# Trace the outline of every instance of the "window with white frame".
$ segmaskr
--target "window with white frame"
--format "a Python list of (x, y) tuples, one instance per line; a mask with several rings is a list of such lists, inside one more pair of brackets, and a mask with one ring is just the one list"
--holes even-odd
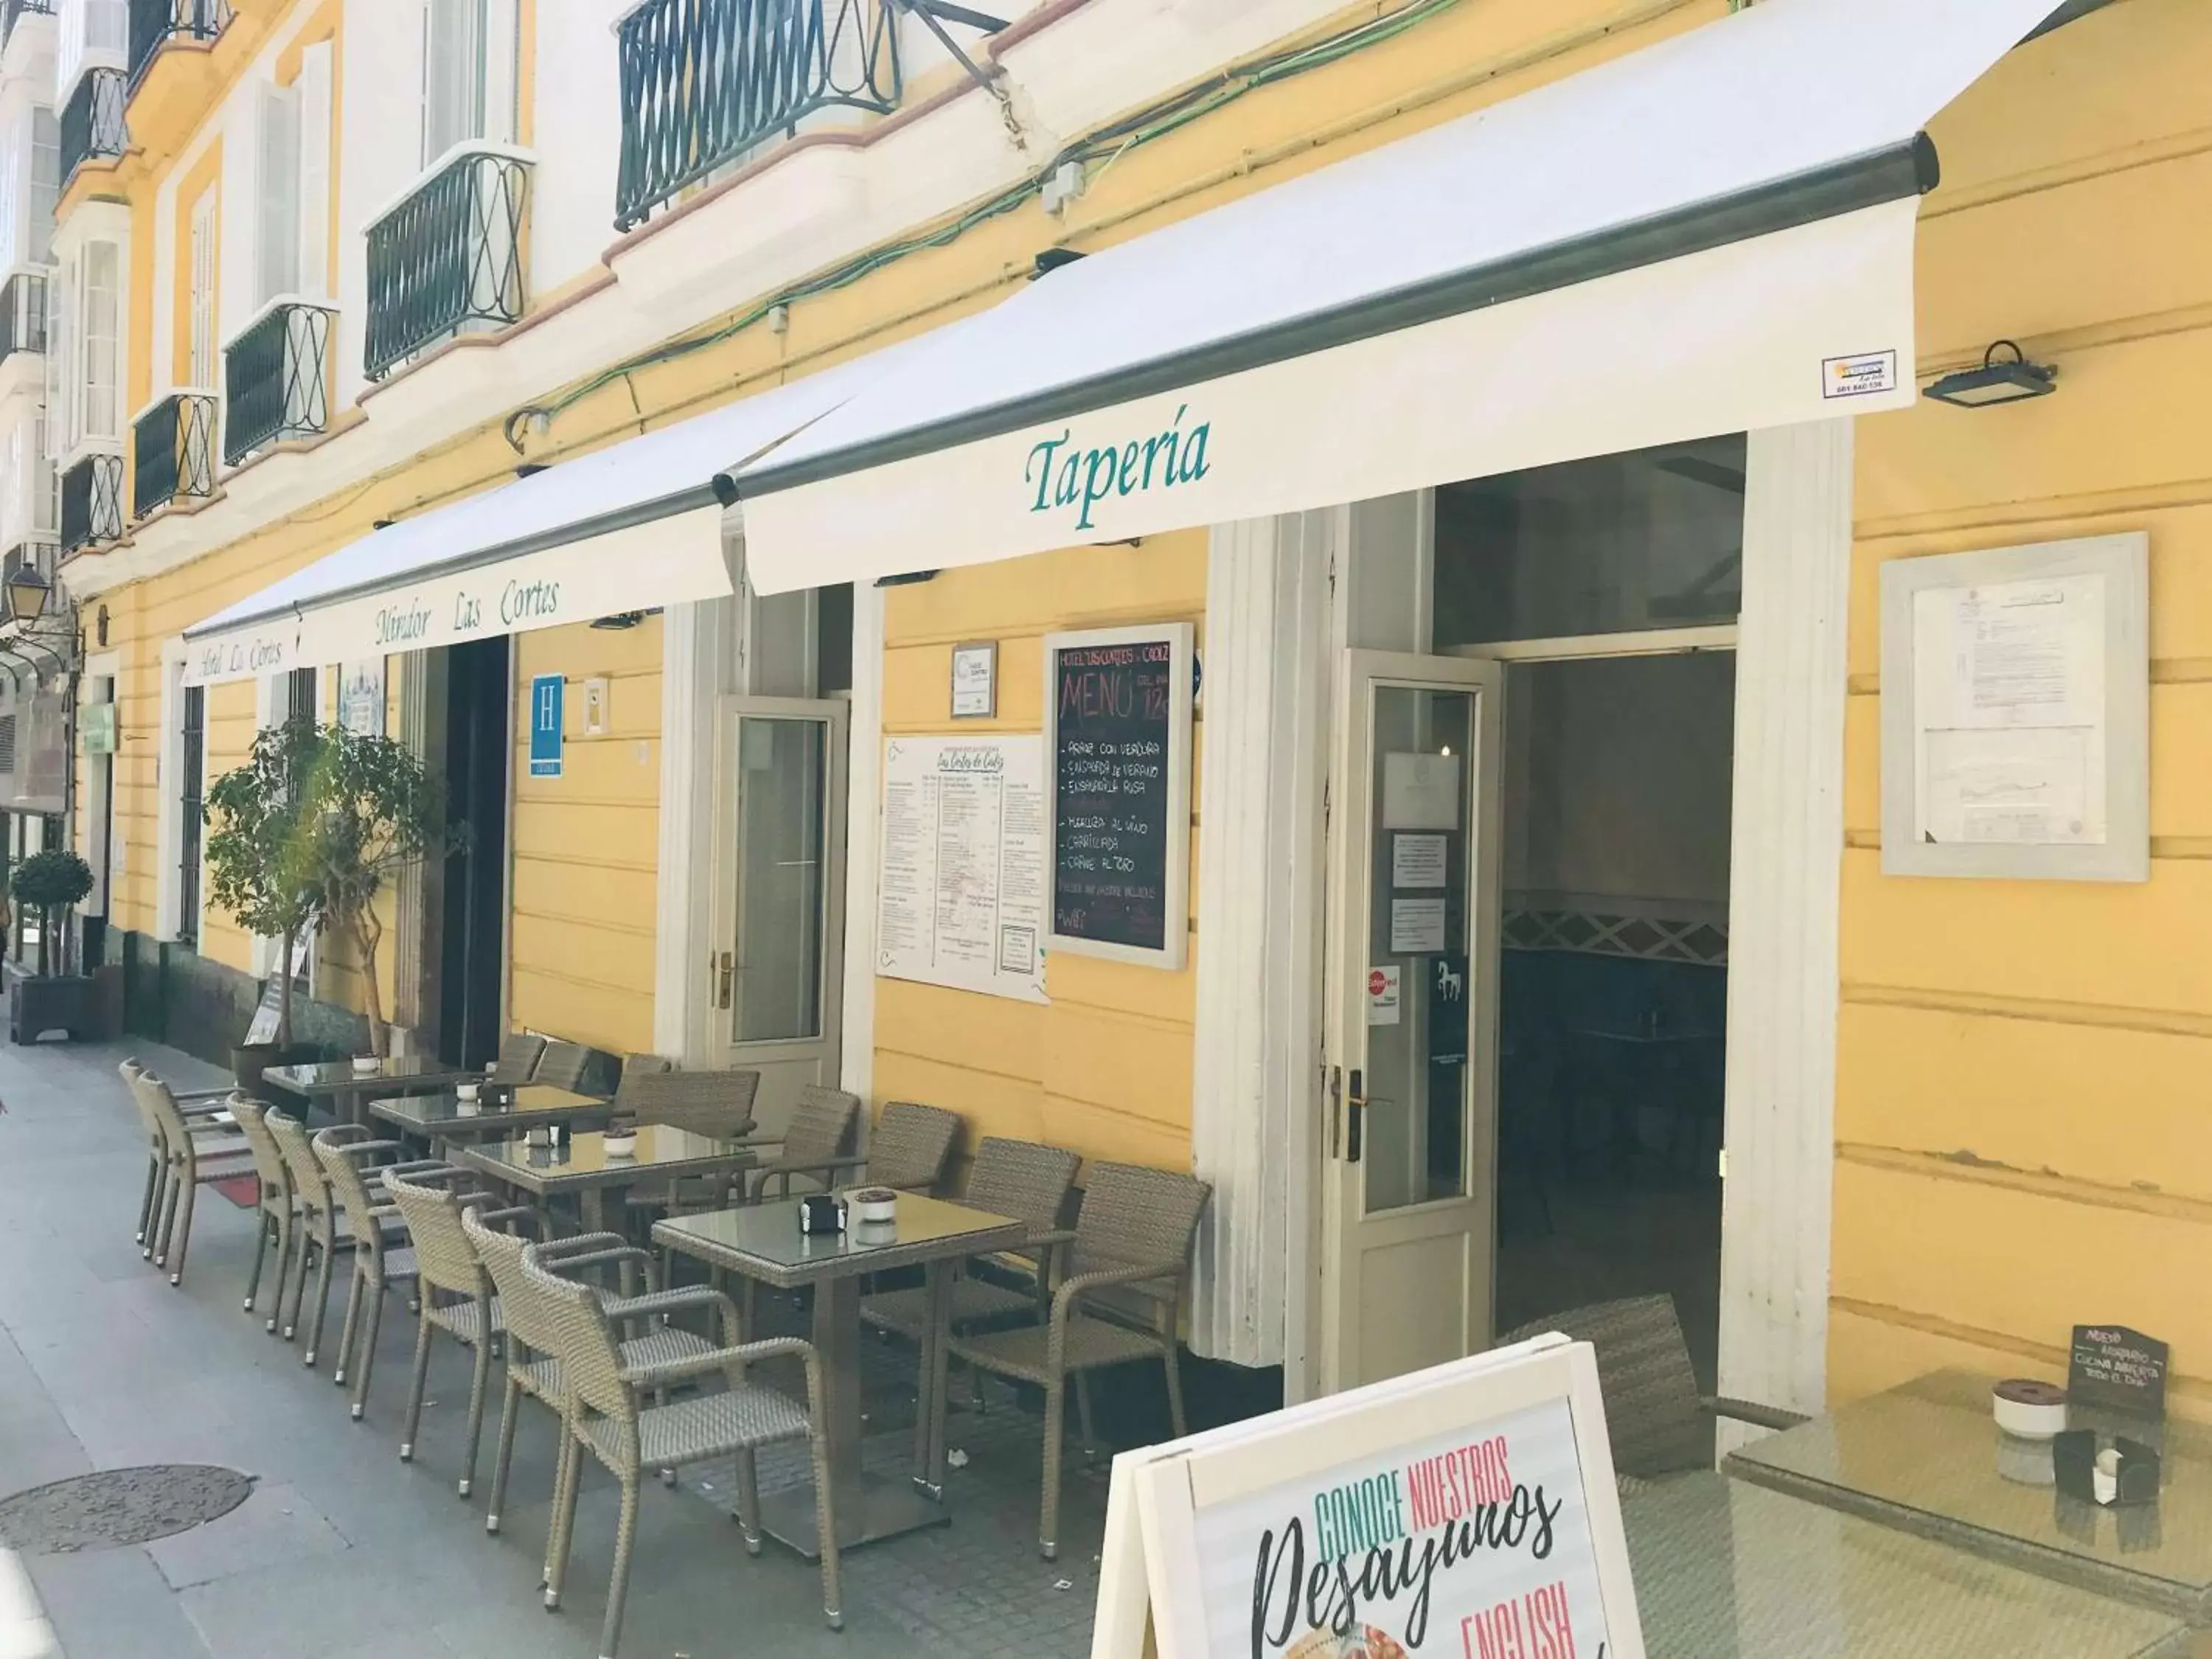
[(61, 0), (58, 9), (56, 42), (57, 103), (66, 103), (82, 70), (88, 66), (125, 68), (129, 32), (128, 0)]
[(71, 394), (75, 374), (72, 357), (76, 324), (75, 299), (79, 263), (72, 254), (61, 259), (50, 276), (48, 290), (48, 350), (46, 361), (46, 428), (50, 457), (64, 453), (72, 442), (76, 401)]
[(76, 303), (76, 338), (74, 343), (79, 368), (76, 387), (77, 429), (71, 436), (78, 441), (96, 439), (119, 441), (122, 435), (121, 373), (122, 263), (119, 246), (112, 241), (91, 240), (82, 249), (81, 287)]
[(218, 191), (212, 183), (192, 202), (188, 222), (188, 385), (193, 388), (208, 389), (216, 386), (216, 362), (217, 251), (219, 245)]
[(53, 110), (36, 107), (28, 112), (31, 156), (28, 226), (22, 256), (23, 263), (43, 265), (51, 263), (56, 212), (60, 185), (60, 144), (58, 119)]
[(305, 49), (297, 78), (287, 87), (264, 82), (260, 97), (257, 302), (264, 305), (285, 294), (320, 300), (329, 294), (333, 53), (327, 40)]
[(487, 137), (487, 78), (489, 0), (424, 0), (422, 70), (422, 164), (427, 167), (458, 143)]
[(7, 434), (4, 449), (0, 451), (0, 467), (4, 467), (4, 500), (0, 500), (0, 546), (11, 549), (28, 542), (52, 540), (58, 532), (58, 482), (53, 464), (46, 447), (46, 420), (42, 412), (22, 415)]
[(0, 130), (0, 273), (50, 262), (55, 206), (58, 186), (58, 123), (51, 110), (27, 107)]

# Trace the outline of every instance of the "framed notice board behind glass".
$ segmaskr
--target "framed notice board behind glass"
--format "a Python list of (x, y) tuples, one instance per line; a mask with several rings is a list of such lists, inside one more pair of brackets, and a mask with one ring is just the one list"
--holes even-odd
[(1187, 958), (1194, 640), (1192, 624), (1178, 623), (1054, 634), (1044, 640), (1046, 762), (1049, 790), (1048, 866), (1050, 883), (1048, 948), (1179, 970)]

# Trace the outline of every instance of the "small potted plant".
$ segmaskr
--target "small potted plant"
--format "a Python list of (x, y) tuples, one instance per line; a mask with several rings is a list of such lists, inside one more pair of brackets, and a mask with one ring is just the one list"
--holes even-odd
[(16, 1043), (33, 1042), (48, 1030), (62, 1030), (72, 1037), (94, 1035), (100, 1021), (93, 980), (88, 975), (59, 972), (63, 953), (55, 949), (57, 918), (81, 902), (92, 890), (94, 878), (88, 864), (72, 850), (53, 849), (33, 854), (13, 870), (8, 885), (16, 908), (39, 918), (38, 964), (35, 977), (18, 971), (11, 975), (10, 1038)]

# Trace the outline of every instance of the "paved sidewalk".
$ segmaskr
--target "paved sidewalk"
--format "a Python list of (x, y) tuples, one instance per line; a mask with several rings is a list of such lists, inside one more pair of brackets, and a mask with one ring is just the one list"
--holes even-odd
[[(85, 1471), (153, 1462), (214, 1462), (255, 1475), (255, 1493), (231, 1515), (166, 1541), (22, 1559), (68, 1659), (552, 1659), (595, 1654), (614, 1524), (614, 1489), (594, 1468), (582, 1498), (565, 1613), (548, 1615), (538, 1590), (551, 1480), (552, 1424), (539, 1409), (522, 1419), (502, 1534), (485, 1534), (483, 1507), (497, 1417), (487, 1423), (475, 1503), (454, 1493), (468, 1373), (453, 1345), (438, 1344), (416, 1461), (399, 1463), (396, 1434), (414, 1333), (403, 1301), (388, 1304), (367, 1421), (350, 1422), (327, 1354), (316, 1371), (240, 1308), (252, 1231), (248, 1212), (204, 1191), (181, 1290), (140, 1258), (131, 1236), (144, 1173), (144, 1141), (114, 1066), (134, 1052), (182, 1088), (228, 1081), (187, 1057), (141, 1045), (0, 1048), (0, 1497)], [(622, 1650), (627, 1659), (741, 1654), (1077, 1656), (1088, 1651), (1105, 1467), (1070, 1461), (1060, 1563), (1043, 1564), (1033, 1548), (1040, 1443), (1038, 1419), (1000, 1392), (987, 1416), (956, 1415), (950, 1438), (969, 1455), (947, 1491), (953, 1524), (847, 1556), (842, 1637), (823, 1625), (816, 1570), (776, 1545), (750, 1559), (724, 1513), (730, 1483), (719, 1469), (696, 1471), (677, 1492), (648, 1486)], [(871, 1462), (903, 1468), (913, 1361), (896, 1347), (870, 1345)], [(764, 1486), (785, 1474), (763, 1462)]]

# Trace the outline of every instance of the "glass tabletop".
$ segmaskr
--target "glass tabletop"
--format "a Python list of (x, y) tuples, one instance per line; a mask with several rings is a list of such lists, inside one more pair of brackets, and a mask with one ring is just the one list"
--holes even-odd
[(2063, 1655), (2071, 1659), (2177, 1659), (2186, 1652), (2187, 1630), (2179, 1620), (1971, 1556), (1939, 1543), (1708, 1471), (1632, 1484), (1621, 1504), (1649, 1659), (1996, 1659), (1996, 1656)]
[(373, 1115), (396, 1125), (425, 1133), (448, 1133), (466, 1130), (487, 1135), (507, 1135), (514, 1123), (533, 1118), (551, 1122), (589, 1113), (612, 1111), (611, 1102), (603, 1097), (584, 1094), (549, 1085), (522, 1085), (514, 1089), (511, 1103), (495, 1103), (477, 1099), (463, 1102), (453, 1089), (388, 1097), (371, 1103)]
[(792, 1200), (668, 1218), (654, 1224), (655, 1240), (775, 1283), (791, 1284), (994, 1250), (1026, 1239), (1027, 1228), (1018, 1220), (945, 1200), (901, 1192), (894, 1220), (878, 1224), (854, 1224), (843, 1233), (805, 1233), (799, 1226), (799, 1200)]
[(1802, 1426), (1752, 1443), (1730, 1455), (1727, 1468), (1742, 1478), (1881, 1519), (1886, 1513), (1927, 1534), (2015, 1561), (2035, 1553), (2071, 1559), (2104, 1579), (2135, 1581), (2130, 1594), (2148, 1589), (2160, 1603), (2194, 1609), (2212, 1592), (2212, 1431), (2192, 1425), (2143, 1423), (2074, 1410), (2071, 1426), (2116, 1430), (2152, 1444), (2161, 1455), (2162, 1492), (2154, 1504), (2108, 1509), (2057, 1493), (2048, 1445), (2002, 1437), (1991, 1416), (1990, 1376), (1943, 1370), (1850, 1404)]
[(588, 1186), (620, 1186), (653, 1176), (744, 1167), (755, 1160), (756, 1149), (744, 1141), (720, 1139), (662, 1124), (644, 1124), (636, 1130), (634, 1150), (626, 1154), (610, 1154), (604, 1131), (592, 1130), (562, 1135), (556, 1144), (538, 1147), (520, 1137), (453, 1149), (455, 1158), (495, 1176), (540, 1192)]
[(482, 1075), (477, 1069), (456, 1066), (434, 1056), (411, 1055), (383, 1058), (372, 1071), (357, 1070), (350, 1060), (267, 1068), (264, 1078), (299, 1094), (334, 1092), (398, 1084), (437, 1085)]

